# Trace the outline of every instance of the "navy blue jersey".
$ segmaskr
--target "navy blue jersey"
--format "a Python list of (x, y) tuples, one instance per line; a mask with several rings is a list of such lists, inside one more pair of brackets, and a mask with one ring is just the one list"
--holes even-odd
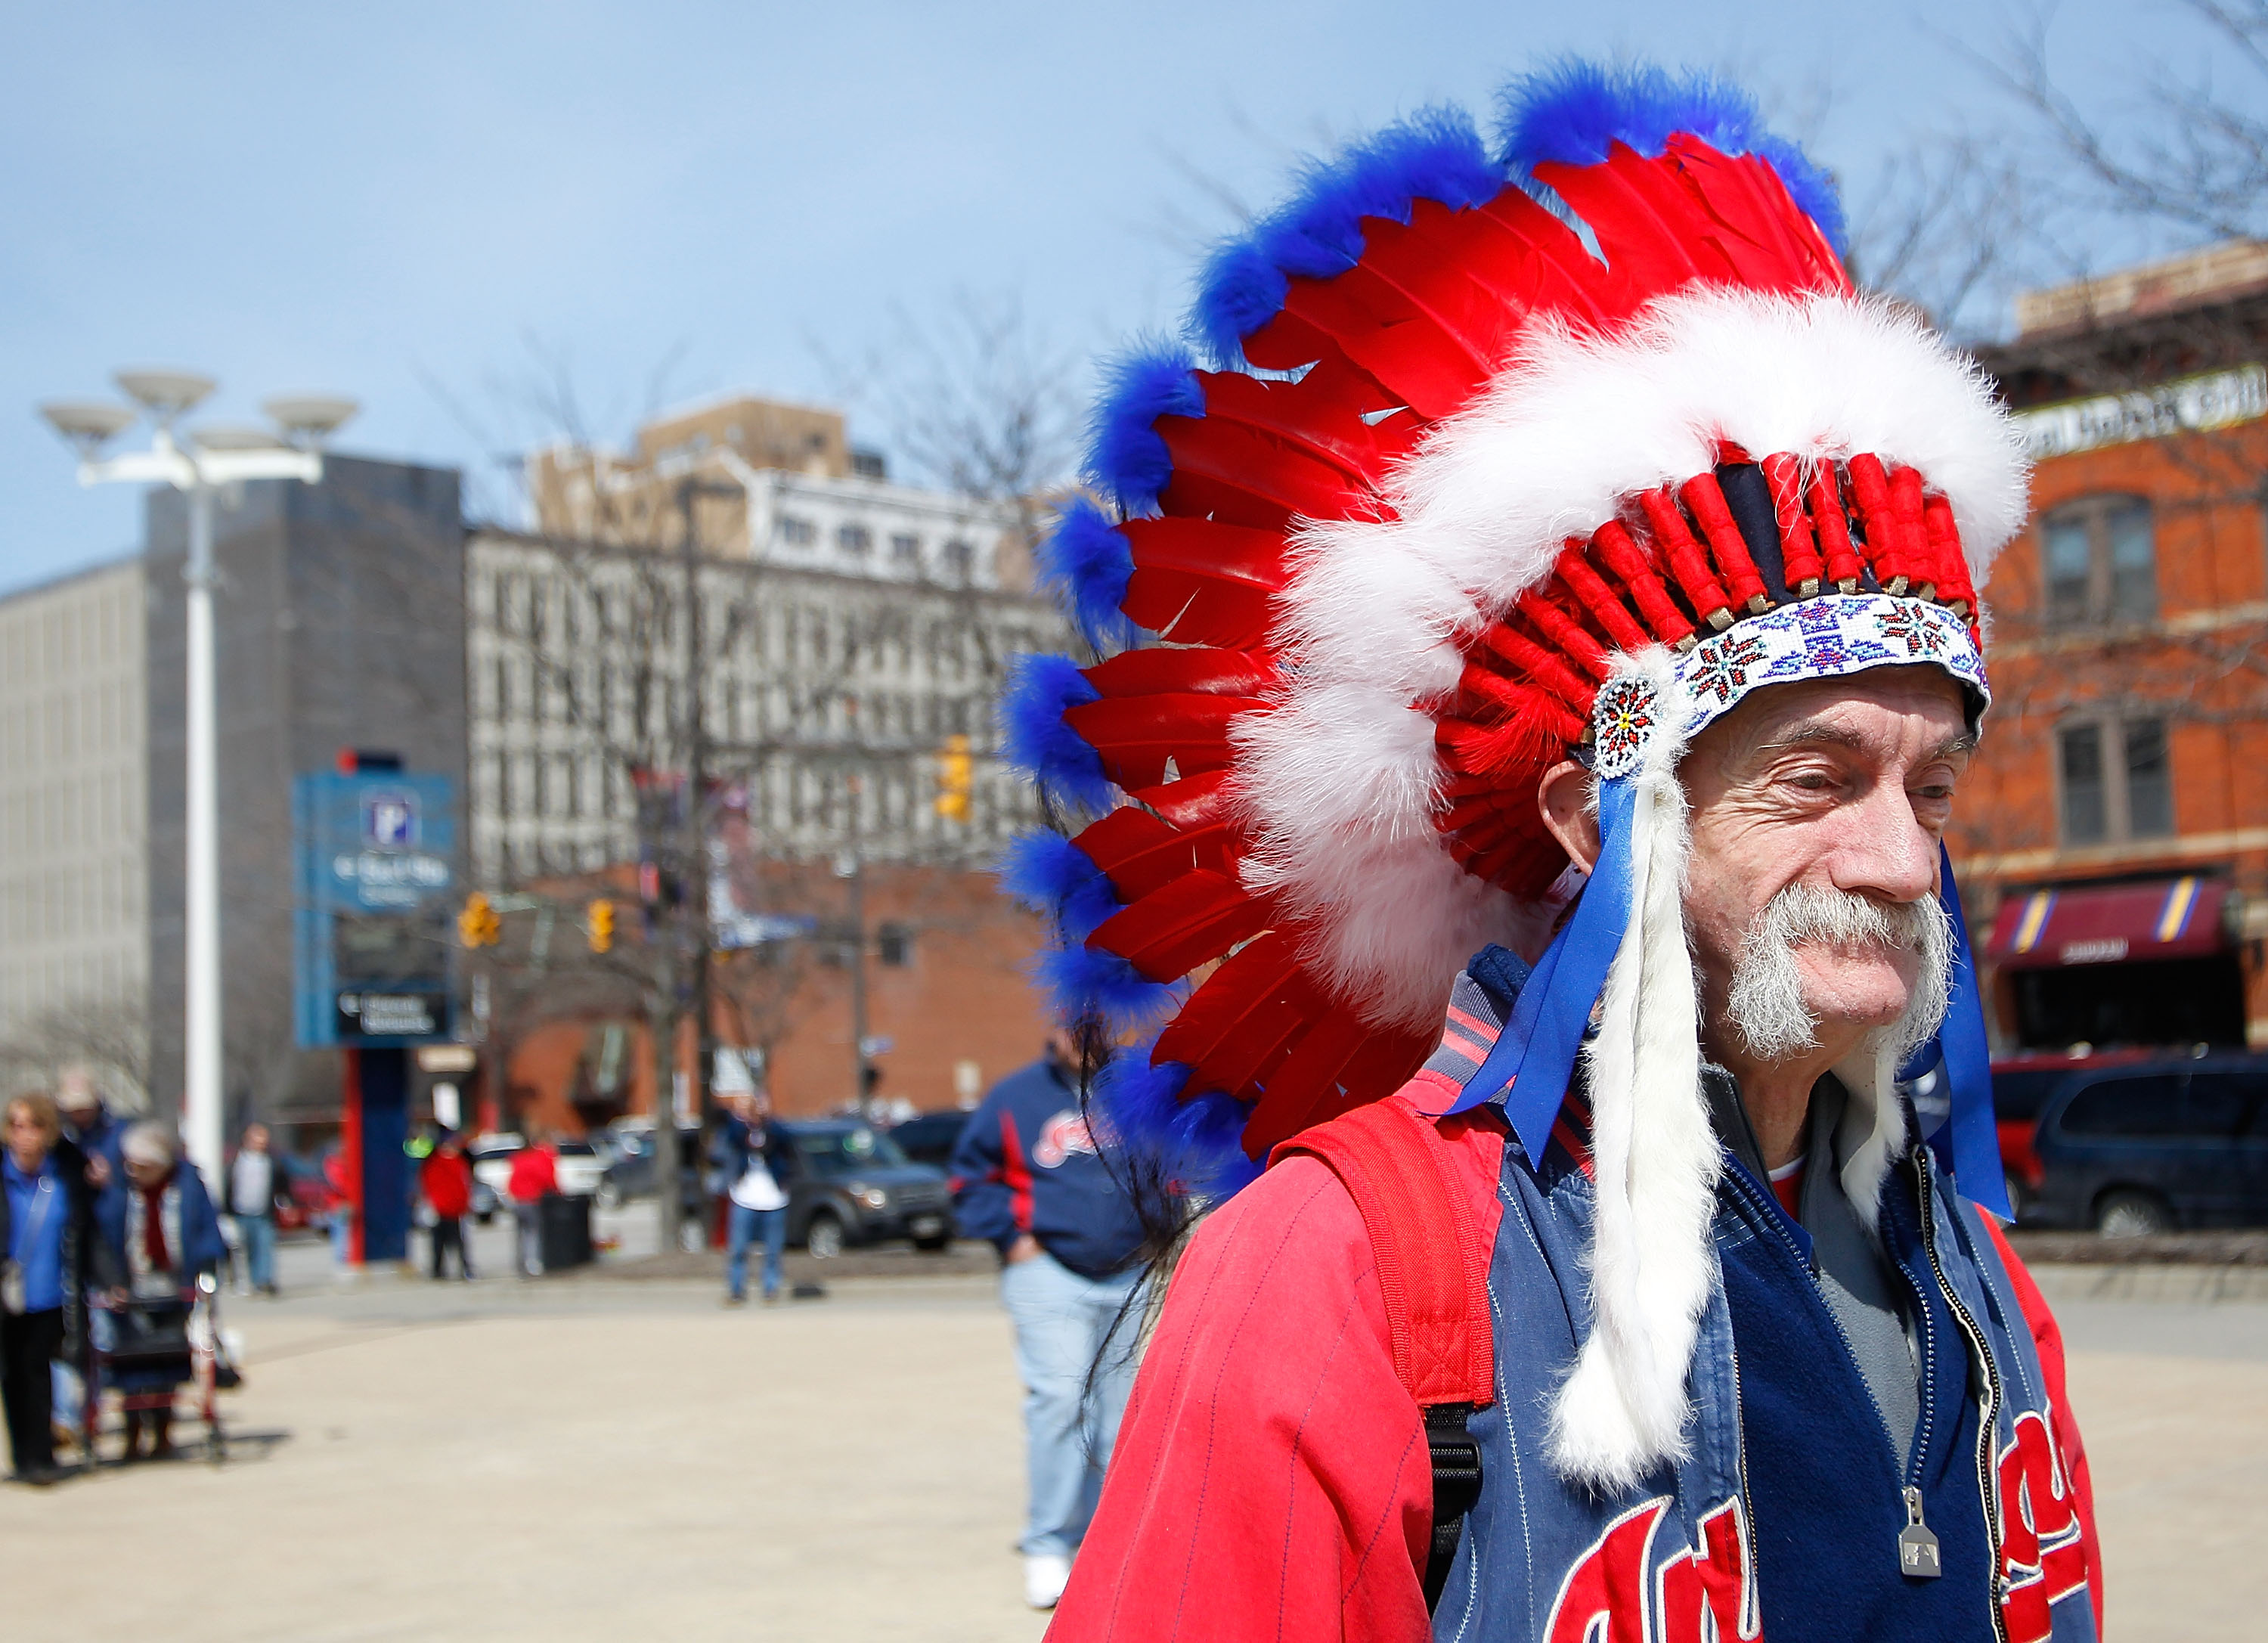
[(961, 1235), (989, 1240), (1005, 1253), (1027, 1231), (1053, 1258), (1077, 1273), (1098, 1278), (1123, 1271), (1135, 1260), (1143, 1238), (1139, 1221), (1121, 1180), (1099, 1153), (1071, 1080), (1046, 1057), (1003, 1079), (970, 1115), (949, 1164)]

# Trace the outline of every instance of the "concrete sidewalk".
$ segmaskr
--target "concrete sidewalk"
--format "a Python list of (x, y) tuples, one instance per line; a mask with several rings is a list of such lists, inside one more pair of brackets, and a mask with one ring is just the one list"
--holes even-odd
[[(248, 1385), (226, 1401), (236, 1445), (231, 1463), (112, 1468), (48, 1492), (0, 1490), (0, 1610), (9, 1643), (133, 1635), (158, 1617), (166, 1643), (642, 1639), (1036, 1639), (1045, 1622), (1020, 1603), (1020, 1435), (1007, 1327), (987, 1277), (838, 1280), (826, 1300), (725, 1312), (707, 1283), (490, 1280), (469, 1286), (375, 1280), (231, 1309), (249, 1345)], [(2268, 1305), (2131, 1297), (2130, 1283), (2043, 1268), (2071, 1344), (2072, 1393), (2092, 1455), (2108, 1566), (2112, 1638), (2200, 1643), (2259, 1638), (2268, 1606)]]
[(113, 1468), (45, 1492), (0, 1491), (5, 1631), (11, 1643), (131, 1635), (160, 1614), (167, 1643), (312, 1643), (350, 1639), (983, 1639), (1038, 1638), (1045, 1621), (1020, 1603), (1021, 1442), (1006, 1324), (987, 1280), (948, 1278), (911, 1285), (843, 1283), (827, 1301), (725, 1312), (707, 1286), (371, 1285), (356, 1295), (233, 1310), (249, 1344), (247, 1388), (226, 1401), (235, 1440), (231, 1462)]

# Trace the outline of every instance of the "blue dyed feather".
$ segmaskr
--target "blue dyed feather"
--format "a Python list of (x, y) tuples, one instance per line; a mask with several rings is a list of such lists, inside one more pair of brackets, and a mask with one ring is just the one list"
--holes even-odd
[(1505, 178), (1464, 110), (1434, 106), (1351, 144), (1328, 161), (1313, 161), (1303, 170), (1296, 193), (1287, 203), (1213, 249), (1201, 275), (1189, 330), (1224, 370), (1241, 362), (1241, 341), (1282, 310), (1291, 275), (1327, 277), (1353, 267), (1366, 247), (1359, 219), (1373, 216), (1407, 224), (1415, 200), (1425, 197), (1458, 209), (1483, 203), (1501, 190)]
[(1004, 755), (1011, 764), (1030, 775), (1049, 794), (1099, 814), (1111, 807), (1114, 785), (1104, 773), (1099, 754), (1064, 720), (1067, 709), (1098, 700), (1099, 695), (1071, 658), (1053, 653), (1034, 653), (1012, 659), (999, 711)]
[(1771, 133), (1749, 93), (1704, 70), (1675, 75), (1652, 63), (1610, 65), (1571, 58), (1513, 82), (1499, 97), (1501, 151), (1506, 170), (1524, 179), (1543, 162), (1587, 166), (1603, 162), (1616, 140), (1650, 158), (1660, 155), (1672, 134), (1686, 131), (1730, 156), (1754, 154), (1771, 163), (1798, 206), (1816, 223), (1840, 255), (1845, 245), (1846, 225), (1834, 184), (1796, 145)]
[(1042, 829), (1022, 834), (1010, 843), (995, 869), (1006, 892), (1020, 903), (1056, 921), (1066, 939), (1081, 943), (1123, 906), (1112, 884), (1085, 851), (1059, 834)]
[(1258, 1176), (1261, 1166), (1246, 1157), (1240, 1142), (1249, 1109), (1224, 1092), (1213, 1091), (1182, 1100), (1191, 1069), (1178, 1063), (1152, 1064), (1152, 1043), (1145, 1043), (1120, 1050), (1097, 1075), (1093, 1096), (1116, 1147), (1141, 1157), (1186, 1190), (1219, 1199), (1229, 1196)]
[(1147, 516), (1158, 512), (1158, 495), (1170, 481), (1172, 468), (1169, 450), (1152, 425), (1160, 416), (1203, 416), (1206, 409), (1193, 360), (1185, 350), (1172, 342), (1152, 337), (1138, 343), (1106, 370), (1103, 391), (1092, 420), (1087, 468), (1092, 477), (1112, 496), (1125, 516)]
[(1035, 961), (1035, 973), (1061, 1020), (1069, 1023), (1099, 1016), (1115, 1036), (1153, 1028), (1176, 1006), (1182, 995), (1174, 984), (1151, 981), (1119, 954), (1075, 942), (1042, 950)]
[(1134, 567), (1128, 539), (1102, 511), (1084, 497), (1073, 498), (1059, 513), (1054, 528), (1040, 545), (1036, 556), (1039, 581), (1061, 601), (1089, 644), (1099, 652), (1132, 647), (1141, 632), (1121, 609)]

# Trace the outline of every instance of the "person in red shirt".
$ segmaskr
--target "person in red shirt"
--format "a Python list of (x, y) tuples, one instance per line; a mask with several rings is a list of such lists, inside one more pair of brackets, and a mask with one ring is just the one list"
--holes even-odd
[(420, 1189), (433, 1216), (431, 1275), (435, 1282), (443, 1279), (445, 1250), (454, 1249), (460, 1279), (469, 1281), (472, 1277), (464, 1220), (471, 1207), (473, 1175), (456, 1133), (445, 1131), (420, 1168)]
[(513, 1156), (507, 1184), (508, 1194), (512, 1200), (517, 1227), (517, 1267), (521, 1277), (533, 1277), (542, 1271), (539, 1207), (543, 1197), (558, 1192), (556, 1154), (549, 1131), (536, 1130), (530, 1132), (529, 1144)]

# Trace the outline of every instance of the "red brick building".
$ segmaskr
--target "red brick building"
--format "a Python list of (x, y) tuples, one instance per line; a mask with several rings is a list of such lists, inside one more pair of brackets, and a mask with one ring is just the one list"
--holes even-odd
[[(971, 1104), (986, 1087), (1038, 1056), (1045, 1027), (1040, 999), (1026, 977), (1040, 934), (1036, 923), (1007, 903), (990, 874), (920, 867), (869, 867), (865, 877), (866, 1037), (881, 1043), (868, 1058), (880, 1075), (874, 1095), (925, 1110)], [(850, 929), (840, 916), (819, 918), (806, 939), (717, 955), (711, 973), (711, 1031), (717, 1045), (749, 1054), (782, 1114), (802, 1116), (839, 1110), (851, 1101), (858, 1072), (851, 1043)], [(653, 1112), (654, 1063), (648, 1028), (636, 1013), (595, 1002), (590, 1010), (552, 1016), (512, 1035), (503, 1046), (509, 1116), (519, 1123), (575, 1131), (622, 1114)], [(696, 1063), (691, 1020), (683, 1022), (675, 1060), (683, 1109)], [(821, 865), (799, 904), (819, 909), (846, 898)]]
[(2239, 245), (2023, 298), (2018, 340), (1983, 356), (2022, 423), (2036, 460), (2031, 525), (2006, 550), (1985, 589), (1996, 700), (1984, 751), (1965, 795), (1953, 855), (1984, 960), (1998, 1047), (2058, 1050), (2121, 1044), (2268, 1043), (2268, 246)]

